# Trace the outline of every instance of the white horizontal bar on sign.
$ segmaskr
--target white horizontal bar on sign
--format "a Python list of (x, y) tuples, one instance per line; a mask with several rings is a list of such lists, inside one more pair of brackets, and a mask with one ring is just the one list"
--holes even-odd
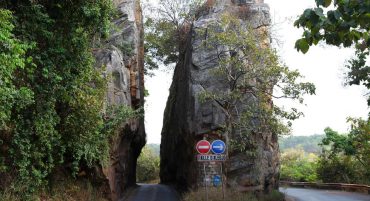
[(214, 154), (198, 154), (197, 157), (197, 161), (201, 162), (210, 161), (225, 161), (226, 159), (226, 155), (224, 154), (220, 155)]

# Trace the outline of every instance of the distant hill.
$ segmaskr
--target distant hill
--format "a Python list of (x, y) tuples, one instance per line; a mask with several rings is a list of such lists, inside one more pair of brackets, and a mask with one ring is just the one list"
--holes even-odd
[(280, 137), (279, 140), (279, 144), (281, 152), (282, 152), (287, 149), (292, 148), (302, 147), (305, 152), (310, 153), (318, 153), (322, 150), (321, 149), (318, 144), (322, 142), (321, 141), (324, 137), (324, 135), (319, 135), (315, 134), (317, 135), (305, 136), (298, 136)]
[(160, 144), (147, 144), (146, 146), (152, 150), (153, 150), (153, 151), (156, 155), (157, 156), (161, 155), (160, 154)]

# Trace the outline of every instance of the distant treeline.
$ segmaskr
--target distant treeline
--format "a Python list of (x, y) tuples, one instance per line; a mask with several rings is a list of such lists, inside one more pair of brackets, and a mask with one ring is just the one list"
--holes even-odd
[(314, 134), (316, 135), (306, 136), (295, 136), (283, 137), (279, 138), (279, 141), (280, 151), (283, 152), (288, 149), (296, 148), (300, 147), (307, 153), (320, 153), (321, 151), (321, 147), (317, 144), (321, 143), (321, 142), (324, 137), (324, 135)]
[[(301, 147), (306, 153), (320, 153), (321, 151), (321, 147), (317, 144), (321, 143), (321, 142), (325, 135), (314, 134), (316, 135), (306, 136), (293, 136), (283, 137), (279, 138), (279, 141), (280, 151), (283, 152), (289, 149)], [(153, 151), (155, 155), (159, 156), (160, 152), (160, 144), (155, 144), (151, 143), (146, 145)]]

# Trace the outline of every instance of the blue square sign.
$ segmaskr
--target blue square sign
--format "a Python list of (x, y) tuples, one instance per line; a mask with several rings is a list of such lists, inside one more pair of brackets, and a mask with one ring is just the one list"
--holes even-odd
[(217, 187), (221, 185), (221, 176), (217, 175), (216, 174), (213, 178), (213, 184), (216, 188)]

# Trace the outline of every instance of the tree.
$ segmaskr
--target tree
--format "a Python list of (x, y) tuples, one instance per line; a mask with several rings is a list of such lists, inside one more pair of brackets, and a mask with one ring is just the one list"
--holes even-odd
[(360, 118), (348, 118), (348, 122), (350, 123), (351, 127), (351, 129), (349, 133), (349, 137), (352, 144), (355, 150), (356, 159), (368, 170), (368, 176), (370, 181), (370, 119), (364, 120)]
[(322, 153), (318, 164), (318, 176), (325, 182), (335, 182), (358, 183), (363, 183), (370, 184), (370, 149), (369, 142), (370, 138), (369, 133), (370, 126), (369, 121), (365, 121), (360, 119), (349, 119), (351, 126), (351, 132), (347, 135), (341, 135), (337, 132), (329, 128), (324, 129), (326, 136), (320, 145), (322, 146)]
[(303, 94), (314, 94), (315, 88), (313, 84), (308, 82), (297, 82), (302, 77), (298, 71), (292, 71), (280, 62), (276, 52), (268, 45), (268, 32), (264, 29), (255, 29), (249, 24), (238, 19), (232, 14), (224, 14), (219, 21), (210, 22), (208, 26), (202, 30), (198, 31), (204, 40), (202, 41), (204, 50), (213, 50), (217, 52), (210, 60), (216, 62), (212, 72), (222, 86), (227, 86), (227, 90), (205, 90), (199, 94), (201, 100), (206, 101), (212, 100), (218, 104), (225, 114), (226, 117), (225, 128), (227, 134), (232, 140), (232, 146), (240, 151), (245, 151), (251, 148), (251, 140), (250, 135), (266, 132), (270, 132), (276, 134), (283, 134), (288, 132), (292, 121), (300, 117), (301, 113), (297, 109), (293, 108), (286, 110), (273, 104), (273, 99), (287, 98), (303, 103)]
[(146, 51), (145, 63), (146, 71), (158, 68), (158, 63), (162, 63), (166, 65), (177, 63), (180, 50), (181, 43), (185, 41), (186, 32), (189, 31), (189, 26), (195, 18), (197, 11), (205, 0), (160, 0), (157, 7), (150, 6), (147, 10), (145, 25), (145, 53)]
[[(297, 50), (306, 53), (311, 45), (317, 45), (321, 40), (330, 45), (347, 47), (354, 46), (356, 50), (356, 57), (349, 60), (348, 64), (346, 66), (349, 70), (347, 77), (347, 83), (350, 85), (363, 85), (369, 89), (370, 89), (370, 67), (365, 63), (369, 55), (370, 39), (370, 1), (354, 0), (315, 0), (316, 4), (316, 7), (311, 9), (306, 9), (300, 17), (295, 21), (294, 26), (303, 28), (304, 30), (302, 39), (297, 40), (295, 46)], [(335, 8), (331, 10), (329, 6), (333, 6)], [(370, 96), (368, 100), (368, 105), (370, 105)]]
[[(356, 50), (356, 57), (349, 60), (346, 66), (349, 70), (347, 77), (347, 83), (350, 85), (363, 85), (370, 90), (370, 68), (366, 63), (369, 55), (370, 39), (370, 1), (343, 0), (316, 0), (316, 8), (310, 9), (306, 9), (302, 15), (296, 21), (294, 25), (297, 27), (303, 27), (304, 30), (303, 37), (296, 42), (296, 49), (305, 53), (309, 50), (309, 47), (323, 41), (331, 45), (347, 47), (354, 46)], [(370, 167), (369, 132), (369, 120), (349, 118), (351, 125), (351, 129), (349, 135), (340, 135), (329, 128), (325, 130), (326, 136), (321, 143), (323, 147), (331, 147), (324, 151), (321, 157), (319, 170), (323, 170), (318, 174), (324, 177), (328, 172), (337, 170), (342, 177), (336, 179), (348, 182), (354, 177), (359, 178), (367, 178), (367, 183), (369, 180), (369, 172), (367, 171)], [(328, 175), (328, 179), (336, 177)], [(368, 99), (368, 105), (370, 105), (370, 96)], [(355, 171), (355, 167), (360, 171)], [(329, 8), (333, 5), (334, 9)]]

